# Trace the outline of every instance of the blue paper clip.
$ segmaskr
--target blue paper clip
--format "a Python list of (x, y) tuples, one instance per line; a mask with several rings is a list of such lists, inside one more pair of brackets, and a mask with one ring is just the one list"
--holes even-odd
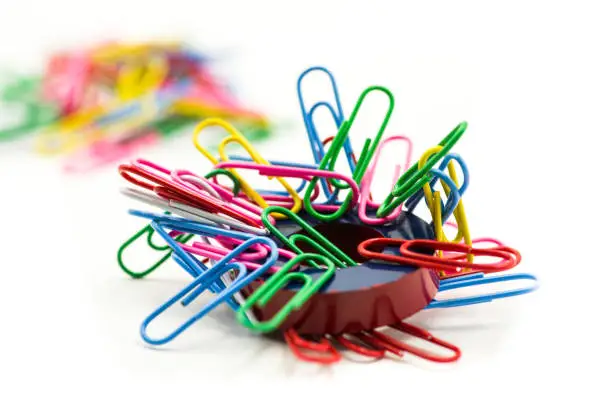
[[(173, 260), (194, 278), (198, 278), (200, 272), (208, 270), (203, 264), (201, 270), (195, 270), (179, 255), (175, 252), (173, 252), (172, 257)], [(196, 289), (186, 298), (181, 301), (182, 306), (187, 306), (206, 289), (200, 290), (202, 291)], [(227, 287), (220, 278), (211, 284), (210, 290), (214, 293), (218, 293)], [(228, 300), (228, 304), (233, 310), (237, 310), (240, 306), (238, 302), (233, 298)], [(186, 256), (194, 257), (192, 254), (184, 252)]]
[(439, 293), (441, 292), (473, 286), (483, 285), (501, 282), (519, 280), (531, 280), (536, 282), (536, 283), (530, 287), (496, 292), (482, 295), (468, 296), (453, 299), (439, 300), (433, 300), (425, 309), (456, 307), (490, 302), (494, 300), (504, 298), (526, 294), (537, 290), (537, 278), (533, 275), (525, 273), (509, 274), (501, 275), (477, 273), (477, 274), (463, 276), (442, 280), (439, 287)]
[[(433, 176), (430, 182), (430, 188), (433, 190), (435, 184), (440, 179), (450, 188), (451, 194), (446, 203), (442, 205), (442, 222), (445, 223), (452, 214), (469, 185), (469, 172), (466, 163), (459, 154), (451, 153), (444, 157), (438, 169), (431, 169), (429, 173)], [(452, 159), (455, 160), (460, 166), (463, 176), (463, 184), (458, 188), (452, 179), (444, 171)], [(405, 211), (412, 212), (416, 206), (424, 196), (424, 192), (422, 188), (417, 193), (407, 199), (404, 205)]]
[[(323, 67), (314, 66), (307, 69), (299, 76), (297, 83), (297, 93), (301, 111), (315, 163), (318, 165), (325, 155), (324, 146), (318, 134), (313, 118), (314, 112), (321, 107), (326, 107), (332, 116), (338, 130), (345, 119), (340, 100), (336, 82), (330, 71)], [(307, 111), (303, 97), (301, 84), (303, 79), (310, 73), (315, 71), (320, 71), (324, 73), (329, 77), (334, 95), (336, 110), (328, 101), (320, 101), (316, 103)], [(348, 135), (343, 145), (343, 147), (351, 172), (354, 172), (356, 164), (353, 160), (354, 152), (349, 139)], [(323, 182), (323, 189), (324, 193), (328, 199), (328, 203), (335, 202), (338, 193), (330, 191), (327, 185)]]
[[(446, 174), (436, 169), (430, 171), (436, 178), (440, 178), (450, 188), (450, 195), (447, 200), (446, 203), (442, 202), (442, 223), (446, 222), (457, 206), (461, 197), (460, 189), (458, 189), (452, 179)], [(423, 190), (420, 190), (420, 193), (412, 196), (405, 202), (405, 211), (412, 212), (423, 197)]]
[[(135, 210), (130, 210), (129, 214), (152, 220), (158, 222), (150, 224), (154, 229), (166, 242), (173, 251), (173, 259), (188, 273), (194, 278), (197, 278), (208, 269), (191, 254), (187, 252), (165, 231), (163, 227), (180, 231), (185, 230), (194, 231), (193, 234), (209, 236), (224, 236), (243, 240), (247, 240), (255, 236), (254, 235), (220, 228), (173, 216), (164, 214), (158, 214)], [(220, 277), (211, 284), (210, 288), (203, 286), (197, 289), (181, 302), (185, 306), (190, 303), (202, 293), (208, 289), (215, 293), (220, 292), (226, 287)], [(240, 306), (233, 297), (228, 303), (232, 309), (236, 310)]]
[[(202, 271), (196, 279), (159, 307), (143, 321), (140, 332), (143, 340), (152, 345), (160, 345), (170, 342), (196, 322), (222, 303), (229, 302), (235, 294), (258, 278), (270, 268), (278, 260), (278, 251), (276, 245), (270, 238), (255, 236), (241, 244), (210, 268)], [(214, 299), (209, 302), (197, 313), (165, 337), (155, 339), (150, 337), (147, 332), (148, 325), (158, 316), (177, 302), (200, 287), (208, 288), (224, 274), (232, 271), (237, 271), (237, 275), (231, 285), (220, 291)], [(244, 264), (231, 261), (254, 244), (263, 244), (269, 247), (270, 252), (267, 260), (256, 270), (248, 274)], [(202, 269), (201, 264), (193, 262), (193, 258), (185, 257), (183, 259), (191, 269)], [(153, 220), (152, 227), (158, 232), (162, 227), (161, 223)], [(177, 254), (184, 252), (177, 244)], [(190, 296), (188, 304), (194, 297)]]
[[(222, 236), (242, 240), (246, 240), (255, 236), (256, 235), (212, 226), (183, 218), (170, 215), (154, 213), (132, 209), (127, 212), (132, 215), (154, 221), (156, 221), (166, 227), (185, 232), (190, 231), (194, 231), (189, 233), (208, 236), (212, 237), (217, 236)], [(173, 248), (176, 246), (170, 246)]]
[[(191, 254), (183, 250), (183, 248), (157, 223), (155, 225), (151, 225), (154, 231), (161, 236), (173, 252), (172, 257), (183, 269), (195, 279), (201, 274), (205, 272), (208, 268), (200, 262)], [(225, 287), (221, 279), (219, 279), (213, 283), (210, 289), (215, 293), (222, 291)], [(202, 288), (202, 290), (197, 290), (192, 293), (188, 299), (186, 299), (182, 302), (183, 306), (187, 305), (200, 294), (206, 290), (206, 288)], [(240, 306), (233, 298), (229, 303), (232, 308)]]

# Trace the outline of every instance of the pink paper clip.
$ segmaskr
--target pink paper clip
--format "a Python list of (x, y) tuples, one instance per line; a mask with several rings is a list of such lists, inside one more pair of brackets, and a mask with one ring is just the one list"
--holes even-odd
[[(269, 253), (268, 249), (269, 248), (262, 244), (255, 244), (248, 250), (240, 254), (240, 256), (236, 259), (250, 261), (256, 261), (267, 257)], [(245, 241), (239, 239), (220, 236), (217, 237), (204, 239), (204, 244), (208, 244), (208, 240), (213, 247), (214, 245), (217, 251), (220, 247), (231, 250)], [(200, 247), (206, 247), (196, 241), (193, 246)]]
[(405, 172), (409, 168), (412, 154), (412, 142), (408, 137), (399, 135), (397, 136), (392, 136), (384, 140), (377, 149), (370, 166), (364, 175), (361, 184), (361, 189), (360, 194), (361, 198), (358, 207), (358, 215), (360, 219), (364, 224), (373, 225), (381, 225), (389, 222), (397, 218), (400, 214), (402, 210), (402, 206), (398, 206), (394, 211), (387, 216), (382, 218), (372, 218), (367, 215), (367, 209), (376, 209), (380, 207), (380, 204), (374, 203), (370, 198), (371, 186), (378, 161), (384, 146), (393, 141), (404, 141), (407, 145), (407, 151), (405, 161), (403, 167), (399, 164), (395, 166), (394, 176), (391, 185), (393, 186), (401, 174)]
[[(257, 170), (261, 176), (268, 176), (294, 178), (299, 178), (309, 181), (314, 177), (318, 177), (322, 179), (333, 178), (341, 180), (348, 183), (352, 191), (351, 207), (355, 206), (359, 199), (359, 187), (352, 178), (333, 171), (275, 165), (268, 165), (251, 162), (233, 161), (219, 162), (215, 167), (218, 168), (233, 168)], [(339, 207), (338, 205), (322, 204), (312, 204), (317, 211), (336, 211)], [(288, 207), (292, 207), (292, 202), (288, 203), (280, 199), (275, 205)]]
[[(221, 246), (217, 246), (210, 244), (198, 242), (194, 242), (192, 245), (180, 243), (176, 243), (186, 251), (195, 255), (202, 256), (217, 261), (223, 258), (233, 250)], [(244, 254), (242, 254), (233, 261), (240, 261), (249, 270), (257, 270), (263, 265), (254, 261), (256, 260), (246, 260)], [(278, 249), (278, 254), (286, 259), (290, 259), (296, 256), (296, 254), (290, 251), (282, 249)], [(276, 272), (283, 266), (273, 266), (268, 270), (271, 272)], [(269, 253), (268, 248), (265, 248), (265, 254)], [(246, 254), (248, 258), (249, 254)], [(300, 265), (296, 265), (297, 268)]]
[[(271, 205), (278, 206), (290, 209), (294, 206), (294, 199), (290, 196), (286, 196), (275, 194), (265, 194), (259, 193), (262, 198)], [(328, 212), (329, 211), (333, 211), (337, 206), (317, 204), (314, 204), (314, 208), (318, 209), (320, 211), (325, 211), (326, 208)], [(320, 190), (319, 186), (315, 185), (313, 192), (310, 198), (312, 202), (319, 196)], [(243, 198), (248, 200), (248, 196), (244, 192), (240, 192), (239, 197)]]

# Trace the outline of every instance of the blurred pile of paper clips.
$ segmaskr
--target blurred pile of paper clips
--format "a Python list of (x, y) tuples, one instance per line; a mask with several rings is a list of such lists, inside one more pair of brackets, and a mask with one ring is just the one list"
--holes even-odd
[(263, 115), (242, 105), (232, 91), (230, 86), (214, 74), (211, 59), (185, 44), (177, 42), (124, 43), (110, 42), (82, 50), (61, 52), (50, 57), (41, 75), (8, 77), (0, 91), (0, 102), (5, 106), (21, 107), (24, 113), (21, 123), (0, 130), (0, 141), (12, 140), (23, 135), (36, 133), (35, 149), (39, 154), (49, 156), (68, 155), (64, 167), (68, 172), (85, 171), (129, 157), (142, 148), (153, 144), (166, 137), (177, 133), (205, 118), (220, 117), (231, 119), (251, 141), (270, 136), (270, 125)]
[[(411, 163), (412, 141), (404, 136), (383, 137), (395, 104), (393, 94), (381, 85), (364, 89), (347, 119), (344, 115), (333, 74), (323, 67), (311, 67), (298, 78), (298, 98), (314, 161), (310, 164), (266, 160), (233, 125), (220, 118), (205, 119), (194, 129), (193, 144), (210, 163), (208, 171), (165, 168), (142, 158), (119, 166), (119, 174), (133, 185), (122, 190), (126, 196), (158, 209), (157, 213), (130, 209), (130, 214), (147, 220), (148, 224), (120, 247), (117, 258), (122, 269), (133, 278), (145, 278), (171, 257), (191, 281), (145, 318), (140, 330), (143, 340), (152, 345), (162, 345), (171, 341), (222, 304), (234, 310), (237, 322), (250, 330), (283, 339), (298, 359), (327, 364), (338, 362), (346, 350), (373, 358), (400, 356), (409, 353), (434, 362), (454, 362), (462, 355), (459, 348), (404, 320), (425, 309), (462, 307), (533, 292), (537, 287), (537, 278), (529, 273), (507, 273), (521, 262), (521, 253), (496, 239), (471, 237), (463, 201), (470, 179), (465, 161), (452, 150), (466, 131), (467, 123), (460, 123), (444, 138)], [(377, 133), (366, 139), (362, 152), (354, 152), (349, 135), (365, 98), (377, 92), (387, 98), (389, 104)], [(179, 327), (162, 336), (153, 336), (148, 325), (178, 302), (186, 307), (206, 291), (214, 295)], [(390, 192), (380, 204), (373, 201), (371, 187), (382, 149), (405, 149), (404, 159), (395, 166), (395, 178), (386, 180)], [(303, 80), (317, 71), (331, 83), (330, 97), (307, 106), (302, 95)], [(125, 263), (126, 250), (138, 239), (147, 239), (151, 249), (151, 266), (143, 270), (131, 270)], [(335, 135), (322, 140), (312, 117), (317, 109), (329, 109), (338, 128)], [(215, 154), (200, 145), (201, 134), (220, 128), (227, 134)], [(281, 184), (281, 191), (257, 190), (244, 176), (248, 173)], [(501, 289), (458, 296), (454, 290), (501, 283)], [(226, 146), (240, 144), (248, 156), (228, 156)], [(343, 151), (351, 174), (343, 174), (335, 169)], [(432, 218), (426, 221), (413, 213), (417, 205), (426, 206)], [(407, 335), (429, 342), (420, 348), (401, 338)], [(166, 242), (163, 247), (152, 242), (156, 234)], [(512, 282), (512, 288), (502, 282), (523, 281), (519, 288)], [(286, 157), (291, 157), (292, 145), (288, 145)], [(453, 237), (446, 236), (449, 228), (456, 232)]]

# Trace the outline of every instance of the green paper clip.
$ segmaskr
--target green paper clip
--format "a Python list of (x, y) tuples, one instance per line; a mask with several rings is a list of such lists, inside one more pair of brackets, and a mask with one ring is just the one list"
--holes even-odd
[[(160, 266), (171, 256), (172, 252), (171, 248), (166, 245), (158, 246), (153, 241), (154, 230), (150, 224), (148, 224), (127, 240), (120, 246), (117, 255), (118, 264), (124, 272), (133, 278), (138, 279), (143, 278), (152, 272)], [(145, 234), (147, 234), (147, 242), (150, 248), (156, 251), (168, 251), (164, 256), (151, 266), (143, 271), (137, 272), (129, 269), (125, 264), (123, 260), (123, 253), (132, 243)], [(194, 236), (191, 234), (182, 234), (176, 237), (176, 242), (185, 243)]]
[[(300, 217), (285, 207), (270, 206), (263, 211), (261, 216), (262, 222), (266, 228), (290, 249), (297, 254), (304, 254), (305, 252), (298, 247), (296, 243), (298, 240), (302, 240), (316, 249), (323, 255), (332, 260), (339, 267), (355, 266), (358, 264), (330, 241), (328, 240)], [(294, 234), (289, 237), (284, 236), (269, 220), (271, 213), (278, 213), (284, 215), (290, 220), (299, 226), (310, 235), (310, 237), (302, 234)], [(311, 265), (317, 267), (316, 263), (310, 262)]]
[[(252, 330), (266, 333), (276, 330), (289, 315), (292, 312), (300, 308), (334, 275), (336, 267), (332, 261), (323, 255), (310, 253), (298, 255), (290, 260), (269, 278), (256, 290), (248, 297), (246, 301), (239, 309), (236, 314), (238, 321), (244, 326)], [(254, 306), (261, 307), (265, 306), (276, 293), (293, 280), (301, 280), (304, 284), (281, 309), (270, 319), (266, 321), (251, 321), (247, 316), (247, 312)], [(324, 264), (327, 268), (325, 272), (317, 279), (315, 280), (308, 274), (301, 272), (289, 272), (296, 266), (305, 261), (309, 261), (309, 263), (318, 262)]]
[[(380, 142), (394, 108), (394, 98), (391, 92), (386, 88), (378, 86), (372, 86), (363, 91), (358, 100), (351, 114), (350, 118), (342, 123), (327, 152), (324, 156), (319, 165), (319, 170), (325, 170), (334, 171), (335, 165), (357, 115), (366, 96), (372, 92), (379, 91), (387, 95), (389, 102), (388, 108), (374, 140), (367, 138), (365, 142), (361, 153), (356, 163), (352, 177), (358, 185), (360, 183), (375, 152)], [(320, 178), (314, 176), (308, 184), (304, 194), (304, 208), (310, 215), (321, 221), (332, 221), (338, 219), (348, 210), (352, 196), (351, 191), (344, 200), (339, 209), (330, 214), (325, 214), (317, 212), (313, 207), (310, 199)], [(329, 183), (339, 190), (348, 188), (350, 186), (346, 183), (333, 178), (329, 178)]]
[(423, 167), (419, 169), (418, 162), (414, 163), (406, 172), (399, 177), (390, 194), (386, 197), (376, 213), (376, 216), (380, 218), (384, 217), (391, 213), (395, 208), (403, 204), (407, 199), (418, 191), (427, 183), (431, 180), (431, 176), (430, 171), (437, 162), (438, 162), (446, 155), (462, 136), (467, 128), (467, 122), (462, 122), (454, 128), (438, 145), (444, 147), (439, 151), (431, 156)]

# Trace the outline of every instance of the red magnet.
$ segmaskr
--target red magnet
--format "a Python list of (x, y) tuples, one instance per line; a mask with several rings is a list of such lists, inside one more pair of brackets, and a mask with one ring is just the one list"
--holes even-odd
[[(394, 265), (369, 261), (358, 254), (357, 247), (363, 241), (373, 237), (388, 237), (406, 239), (430, 238), (434, 234), (429, 224), (415, 215), (404, 213), (391, 224), (379, 226), (365, 226), (359, 222), (357, 216), (351, 214), (334, 223), (319, 223), (305, 215), (301, 217), (330, 240), (355, 261), (364, 263), (357, 266), (337, 269), (335, 275), (327, 282), (324, 287), (298, 310), (293, 312), (278, 329), (284, 331), (293, 328), (297, 333), (305, 335), (337, 335), (345, 333), (356, 333), (396, 323), (420, 311), (432, 301), (438, 291), (439, 279), (438, 274), (427, 268), (417, 268), (412, 266)], [(257, 320), (267, 320), (276, 314), (295, 293), (299, 286), (295, 284), (277, 292), (263, 308), (253, 308)], [(298, 227), (290, 222), (279, 221), (276, 226), (287, 236), (300, 232)], [(315, 268), (307, 268), (301, 271), (317, 279), (323, 271)], [(246, 289), (244, 295), (249, 296), (262, 282), (255, 282)]]

